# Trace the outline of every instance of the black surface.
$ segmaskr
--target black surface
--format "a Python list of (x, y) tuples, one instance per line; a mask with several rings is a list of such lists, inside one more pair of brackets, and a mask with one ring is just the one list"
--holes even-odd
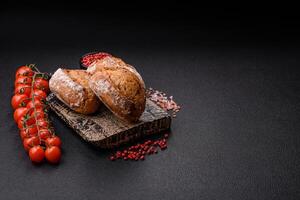
[[(169, 15), (156, 15), (149, 10), (141, 16), (121, 9), (115, 14), (95, 9), (82, 12), (77, 7), (67, 13), (63, 8), (56, 12), (51, 9), (6, 8), (2, 7), (0, 17), (1, 32), (0, 55), (1, 135), (0, 144), (0, 199), (180, 199), (300, 199), (300, 161), (299, 110), (300, 106), (299, 33), (298, 20), (292, 15), (283, 18), (276, 16), (232, 15), (225, 13), (205, 12), (198, 21), (193, 14), (186, 12), (185, 19), (176, 10)], [(147, 85), (165, 91), (183, 106), (172, 126), (172, 133), (167, 151), (148, 157), (144, 162), (112, 162), (107, 159), (110, 152), (96, 149), (85, 143), (55, 115), (52, 116), (57, 133), (63, 140), (63, 160), (57, 167), (46, 164), (35, 166), (29, 160), (22, 147), (17, 128), (13, 120), (10, 99), (13, 92), (14, 74), (17, 66), (29, 63), (36, 63), (41, 71), (53, 72), (59, 67), (78, 68), (78, 60), (82, 54), (96, 50), (106, 51), (124, 59), (137, 68), (142, 75)]]

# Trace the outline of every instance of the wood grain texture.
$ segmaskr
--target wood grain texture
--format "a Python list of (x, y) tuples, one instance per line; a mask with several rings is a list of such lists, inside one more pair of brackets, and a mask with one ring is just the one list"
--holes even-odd
[(140, 121), (134, 124), (130, 124), (121, 120), (116, 117), (103, 105), (96, 114), (90, 115), (85, 115), (75, 112), (69, 108), (52, 94), (51, 94), (46, 98), (51, 109), (82, 137), (84, 140), (102, 148), (112, 148), (124, 143), (135, 140), (143, 136), (157, 133), (169, 129), (171, 125), (171, 119), (170, 115), (150, 100), (147, 98), (146, 104), (146, 108), (140, 119)]

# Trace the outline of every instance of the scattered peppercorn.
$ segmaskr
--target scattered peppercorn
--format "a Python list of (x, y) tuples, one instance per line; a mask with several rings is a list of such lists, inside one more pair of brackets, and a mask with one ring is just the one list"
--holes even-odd
[(110, 156), (110, 160), (113, 161), (115, 160), (115, 157), (114, 156)]
[(139, 160), (145, 160), (145, 158), (147, 155), (156, 154), (158, 153), (158, 149), (163, 150), (165, 150), (167, 147), (167, 142), (166, 138), (170, 137), (168, 133), (165, 133), (162, 138), (155, 140), (156, 139), (150, 140), (148, 140), (141, 144), (139, 143), (131, 146), (127, 148), (122, 151), (118, 151), (109, 157), (110, 160), (113, 161), (117, 159), (130, 160), (138, 161)]

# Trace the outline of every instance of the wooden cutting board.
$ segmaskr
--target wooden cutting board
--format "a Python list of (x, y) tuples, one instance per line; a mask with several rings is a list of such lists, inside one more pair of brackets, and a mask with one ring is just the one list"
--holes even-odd
[(102, 148), (112, 148), (124, 143), (135, 140), (143, 136), (158, 133), (165, 130), (170, 129), (171, 123), (171, 119), (170, 115), (150, 100), (146, 99), (146, 107), (144, 112), (141, 117), (139, 122), (132, 124), (127, 123), (117, 118), (104, 106), (102, 106), (97, 114), (91, 115), (85, 115), (74, 112), (58, 99), (57, 99), (53, 93), (46, 98), (51, 109), (86, 141)]

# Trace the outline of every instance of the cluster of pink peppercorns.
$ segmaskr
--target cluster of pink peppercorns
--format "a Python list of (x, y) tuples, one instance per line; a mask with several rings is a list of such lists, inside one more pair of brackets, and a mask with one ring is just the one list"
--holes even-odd
[(165, 150), (167, 147), (167, 138), (169, 137), (169, 133), (165, 133), (163, 138), (158, 140), (148, 140), (141, 144), (138, 143), (138, 144), (130, 146), (129, 148), (125, 149), (122, 151), (118, 151), (114, 154), (109, 157), (110, 160), (113, 161), (117, 159), (130, 160), (138, 161), (139, 160), (144, 160), (147, 155), (156, 154), (158, 153), (158, 148), (162, 149), (160, 150)]
[(91, 64), (97, 60), (99, 60), (107, 56), (111, 56), (110, 54), (102, 52), (98, 52), (100, 53), (94, 53), (88, 54), (83, 57), (82, 56), (81, 62), (85, 67), (89, 67)]

